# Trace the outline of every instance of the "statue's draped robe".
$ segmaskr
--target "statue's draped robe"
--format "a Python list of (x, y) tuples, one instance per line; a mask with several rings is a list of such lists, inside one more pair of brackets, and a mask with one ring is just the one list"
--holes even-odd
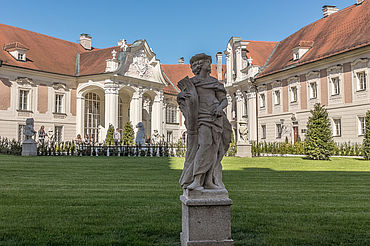
[[(209, 80), (205, 81), (196, 76), (190, 79), (186, 77), (179, 82), (179, 86), (182, 91), (178, 96), (178, 101), (182, 112), (185, 118), (185, 124), (188, 130), (187, 145), (187, 149), (184, 167), (180, 180), (180, 184), (185, 188), (194, 181), (194, 175), (201, 175), (202, 185), (205, 179), (212, 180), (212, 183), (223, 189), (222, 176), (222, 170), (221, 161), (228, 148), (231, 141), (231, 134), (232, 128), (224, 113), (220, 117), (216, 117), (214, 113), (220, 102), (226, 98), (226, 92), (224, 86), (216, 79), (211, 76)], [(205, 96), (199, 97), (197, 93), (201, 91), (203, 95), (206, 91), (210, 92), (209, 96)], [(190, 93), (190, 97), (182, 97), (186, 93)], [(222, 95), (222, 98), (217, 98), (215, 94)], [(198, 110), (195, 110), (196, 105)]]

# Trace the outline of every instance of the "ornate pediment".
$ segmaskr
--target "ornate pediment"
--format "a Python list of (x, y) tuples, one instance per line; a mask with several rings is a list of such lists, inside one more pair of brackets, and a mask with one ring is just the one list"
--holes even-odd
[(35, 81), (34, 83), (33, 79), (26, 77), (18, 77), (16, 80), (17, 83), (22, 86), (36, 86)]
[(139, 50), (132, 56), (132, 61), (129, 65), (128, 69), (125, 75), (133, 77), (141, 78), (145, 79), (154, 80), (153, 71), (153, 66), (151, 65), (149, 60), (144, 50)]
[(343, 66), (340, 64), (338, 64), (338, 65), (330, 67), (328, 70), (329, 74), (338, 74), (342, 72), (342, 70)]
[(307, 80), (311, 80), (318, 79), (320, 76), (320, 72), (318, 71), (311, 71), (306, 74), (306, 78)]
[(64, 90), (66, 91), (67, 89), (66, 84), (57, 82), (55, 83), (53, 83), (52, 87), (56, 90)]

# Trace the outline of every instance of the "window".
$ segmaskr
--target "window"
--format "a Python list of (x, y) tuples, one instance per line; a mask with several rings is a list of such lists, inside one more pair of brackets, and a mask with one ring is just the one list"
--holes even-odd
[(295, 52), (293, 52), (293, 60), (298, 60), (299, 58), (299, 52), (297, 51)]
[(276, 105), (280, 105), (280, 91), (279, 90), (275, 90), (274, 93), (274, 104)]
[(265, 106), (265, 94), (260, 94), (260, 108), (264, 108)]
[(279, 139), (282, 137), (282, 125), (280, 124), (276, 124), (276, 138)]
[(98, 140), (99, 135), (100, 115), (100, 97), (95, 93), (91, 92), (87, 94), (86, 93), (85, 100), (84, 121), (84, 132), (85, 136), (91, 137), (96, 140)]
[(176, 124), (177, 122), (177, 107), (174, 105), (169, 104), (168, 106), (167, 104), (166, 111), (166, 123), (172, 124)]
[(290, 89), (291, 93), (291, 103), (297, 102), (297, 88), (296, 86), (292, 86)]
[(21, 144), (25, 139), (24, 130), (25, 129), (25, 125), (18, 125), (18, 140)]
[(55, 142), (59, 142), (58, 143), (62, 141), (62, 134), (63, 126), (55, 126), (54, 132)]
[(29, 103), (28, 99), (29, 101), (29, 91), (27, 90), (20, 90), (19, 93), (19, 110), (28, 110)]
[(365, 117), (358, 117), (358, 135), (364, 135), (365, 133), (365, 128), (366, 130), (365, 123)]
[(24, 54), (20, 53), (18, 53), (18, 60), (22, 60), (23, 62), (24, 58)]
[(173, 136), (172, 131), (167, 131), (167, 143), (172, 143), (173, 141)]
[(334, 125), (333, 132), (333, 136), (341, 136), (341, 119), (333, 119)]
[(332, 89), (332, 95), (331, 93), (332, 97), (334, 95), (338, 95), (340, 94), (340, 90), (339, 77), (333, 77), (332, 79), (331, 77)]
[(360, 91), (366, 90), (366, 76), (365, 72), (358, 72), (357, 74), (356, 72), (357, 82), (357, 90)]
[(317, 98), (317, 86), (316, 82), (312, 82), (311, 84), (310, 82), (310, 98), (313, 99)]
[(56, 94), (55, 97), (55, 113), (63, 113), (63, 95), (61, 94)]
[(266, 139), (266, 125), (261, 125), (262, 131), (262, 139)]

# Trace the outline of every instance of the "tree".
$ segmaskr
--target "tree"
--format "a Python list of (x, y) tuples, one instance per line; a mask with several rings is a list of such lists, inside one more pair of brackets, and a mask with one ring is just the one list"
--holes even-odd
[(370, 160), (370, 110), (368, 111), (367, 111), (365, 119), (365, 130), (363, 142), (363, 155), (366, 160)]
[(105, 141), (106, 145), (113, 145), (115, 144), (114, 139), (114, 126), (111, 124), (110, 124), (108, 129)]
[(334, 148), (334, 144), (332, 136), (332, 132), (330, 123), (326, 109), (318, 102), (311, 111), (311, 117), (309, 117), (307, 124), (307, 129), (305, 149), (306, 154), (309, 159), (320, 160), (329, 160), (331, 154)]
[(129, 121), (125, 123), (124, 128), (122, 134), (122, 141), (123, 145), (133, 145), (134, 143), (134, 131), (132, 125), (130, 121)]

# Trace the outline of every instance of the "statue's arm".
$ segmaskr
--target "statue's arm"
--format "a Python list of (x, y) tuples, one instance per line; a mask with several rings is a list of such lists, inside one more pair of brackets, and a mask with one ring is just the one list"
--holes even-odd
[(223, 112), (224, 108), (226, 108), (228, 104), (228, 101), (226, 97), (226, 93), (223, 91), (218, 91), (217, 90), (216, 95), (217, 98), (220, 102), (217, 108), (215, 113), (217, 116), (221, 116)]

